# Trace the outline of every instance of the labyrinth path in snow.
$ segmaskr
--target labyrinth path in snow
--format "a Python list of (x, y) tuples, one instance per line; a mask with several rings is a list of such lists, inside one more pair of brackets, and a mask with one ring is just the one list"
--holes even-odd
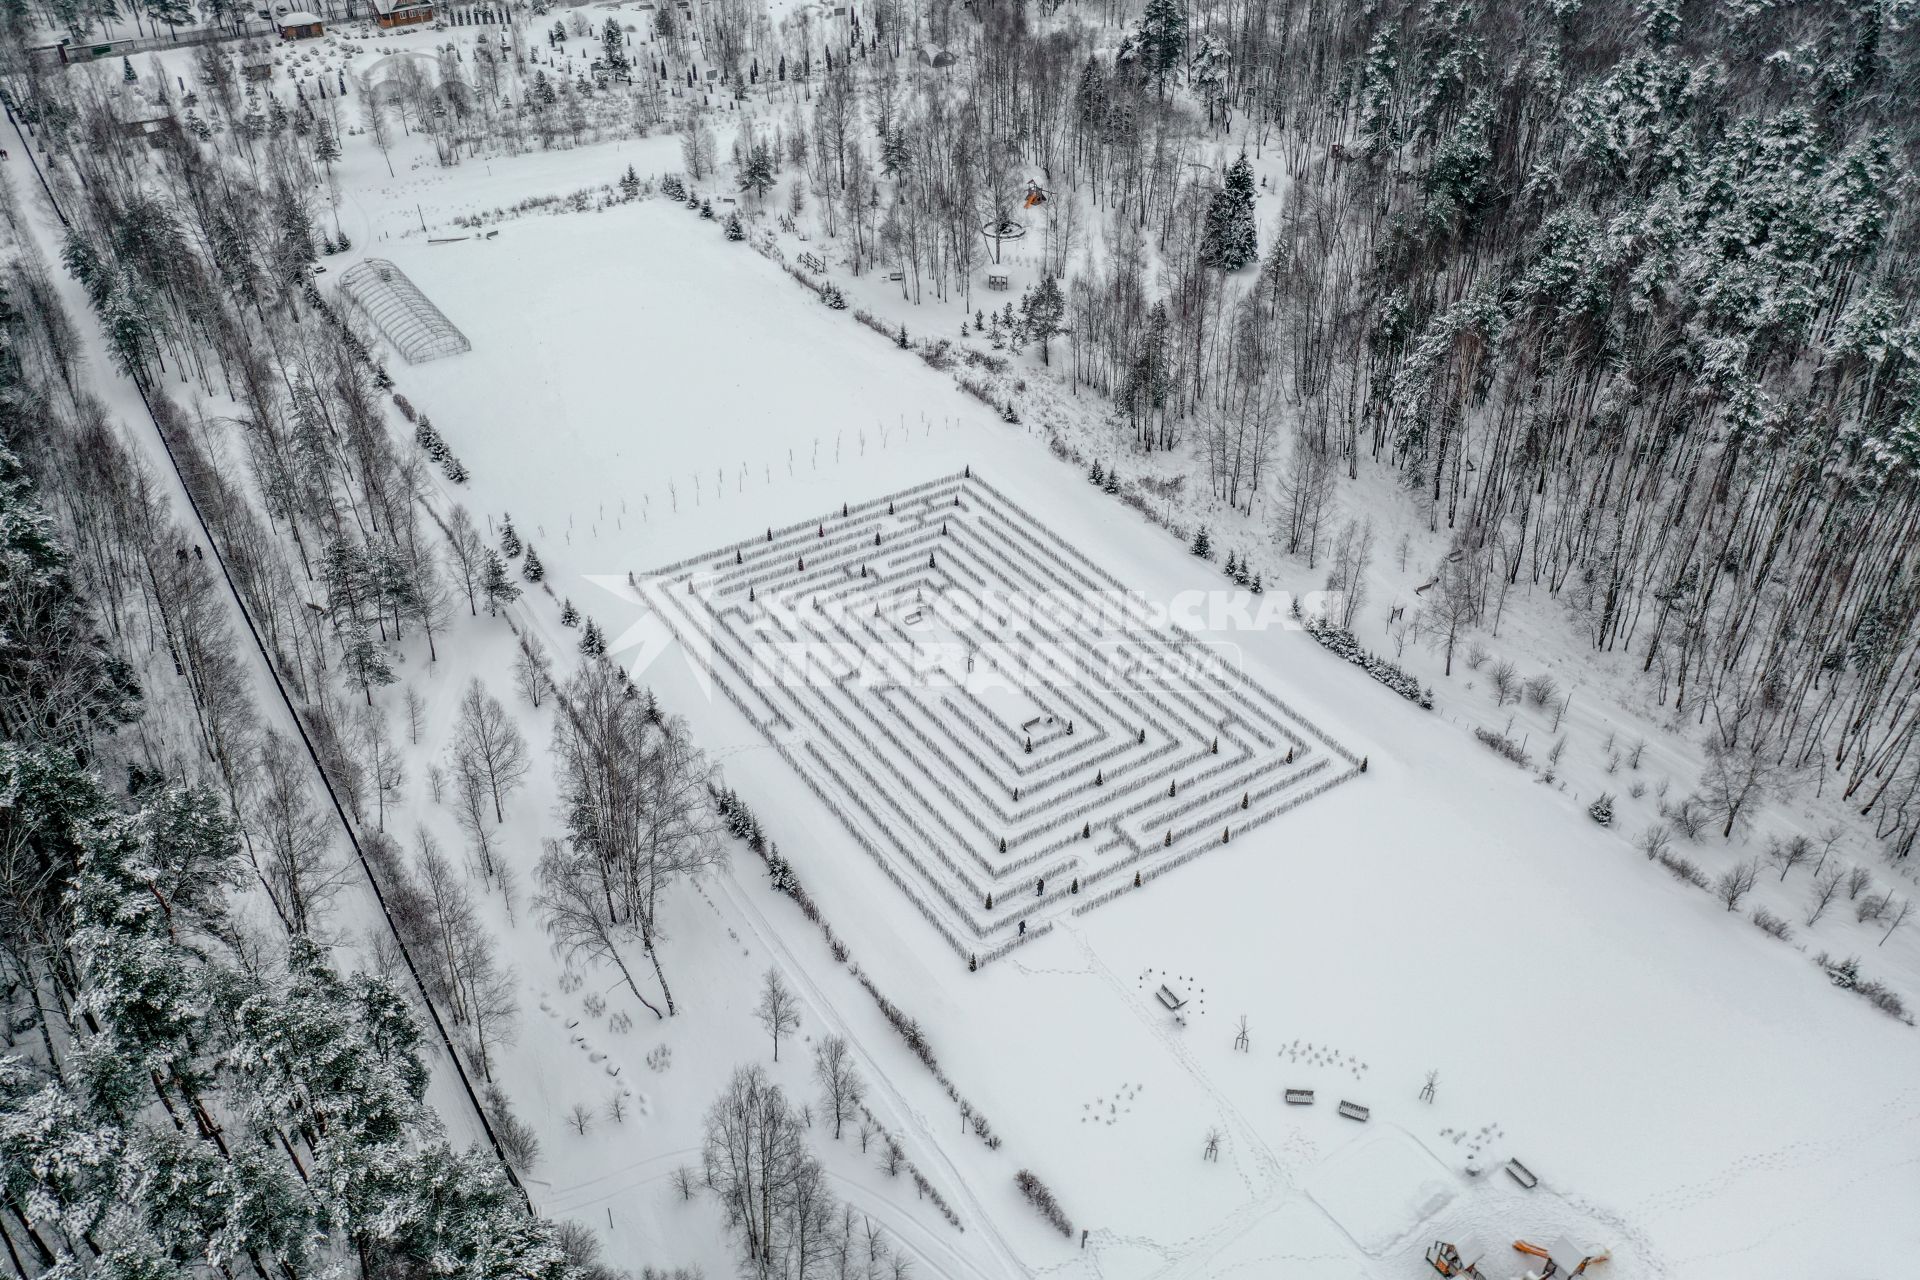
[[(755, 536), (655, 572), (645, 594), (718, 688), (753, 723), (961, 958), (986, 963), (1047, 932), (1063, 913), (1085, 913), (1187, 860), (1232, 844), (1357, 773), (1358, 759), (1240, 667), (1237, 647), (1196, 639), (983, 479), (968, 471)], [(1285, 856), (1283, 843), (1263, 839), (1259, 856)]]

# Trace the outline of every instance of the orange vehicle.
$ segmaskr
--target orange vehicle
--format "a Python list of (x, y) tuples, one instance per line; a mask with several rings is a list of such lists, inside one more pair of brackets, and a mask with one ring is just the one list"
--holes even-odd
[(1481, 1280), (1478, 1267), (1481, 1251), (1470, 1244), (1464, 1248), (1450, 1242), (1436, 1241), (1428, 1249), (1425, 1256), (1427, 1261), (1440, 1276), (1449, 1278), (1464, 1277), (1474, 1280)]
[(1553, 1277), (1577, 1277), (1586, 1273), (1590, 1267), (1606, 1262), (1611, 1255), (1606, 1249), (1574, 1247), (1563, 1238), (1555, 1241), (1551, 1247), (1543, 1247), (1525, 1240), (1514, 1240), (1513, 1247), (1516, 1251), (1543, 1260), (1544, 1266), (1541, 1270), (1528, 1272), (1529, 1280), (1549, 1280)]

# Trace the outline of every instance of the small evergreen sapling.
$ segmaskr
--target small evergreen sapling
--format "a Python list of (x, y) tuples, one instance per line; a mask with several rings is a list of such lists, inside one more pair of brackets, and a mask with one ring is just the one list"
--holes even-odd
[(1592, 820), (1603, 827), (1610, 827), (1614, 817), (1613, 803), (1615, 798), (1609, 793), (1602, 793), (1587, 809)]

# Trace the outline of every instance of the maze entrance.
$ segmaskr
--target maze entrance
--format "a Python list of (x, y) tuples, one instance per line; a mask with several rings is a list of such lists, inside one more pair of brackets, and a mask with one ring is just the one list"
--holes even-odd
[(667, 566), (649, 580), (648, 598), (724, 694), (752, 721), (961, 958), (986, 963), (1045, 933), (1063, 912), (1083, 913), (1206, 851), (1223, 847), (1358, 773), (1358, 759), (1240, 669), (1236, 652), (1223, 652), (1177, 627), (1006, 496), (969, 470)]

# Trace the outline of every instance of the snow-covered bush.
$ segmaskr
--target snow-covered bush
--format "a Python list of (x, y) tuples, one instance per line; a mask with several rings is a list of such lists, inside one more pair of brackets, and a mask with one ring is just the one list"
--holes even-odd
[(1015, 1181), (1023, 1195), (1040, 1213), (1053, 1228), (1069, 1238), (1072, 1234), (1072, 1224), (1050, 1189), (1030, 1170), (1022, 1169), (1016, 1174)]
[(1678, 880), (1704, 890), (1710, 887), (1710, 881), (1697, 865), (1683, 856), (1662, 850), (1655, 859)]
[(1771, 936), (1783, 941), (1791, 941), (1792, 931), (1790, 924), (1784, 919), (1767, 910), (1764, 906), (1756, 906), (1752, 913), (1751, 919), (1755, 926)]
[(1366, 650), (1349, 631), (1323, 619), (1309, 616), (1304, 624), (1308, 634), (1324, 647), (1365, 671), (1373, 678), (1401, 696), (1429, 710), (1434, 705), (1431, 691), (1423, 688), (1415, 677), (1393, 663)]
[(1495, 730), (1477, 726), (1474, 730), (1475, 737), (1488, 747), (1517, 765), (1525, 767), (1530, 763), (1529, 758), (1520, 743)]
[(1588, 808), (1588, 813), (1594, 822), (1604, 827), (1610, 827), (1614, 816), (1614, 796), (1610, 793), (1602, 793)]

